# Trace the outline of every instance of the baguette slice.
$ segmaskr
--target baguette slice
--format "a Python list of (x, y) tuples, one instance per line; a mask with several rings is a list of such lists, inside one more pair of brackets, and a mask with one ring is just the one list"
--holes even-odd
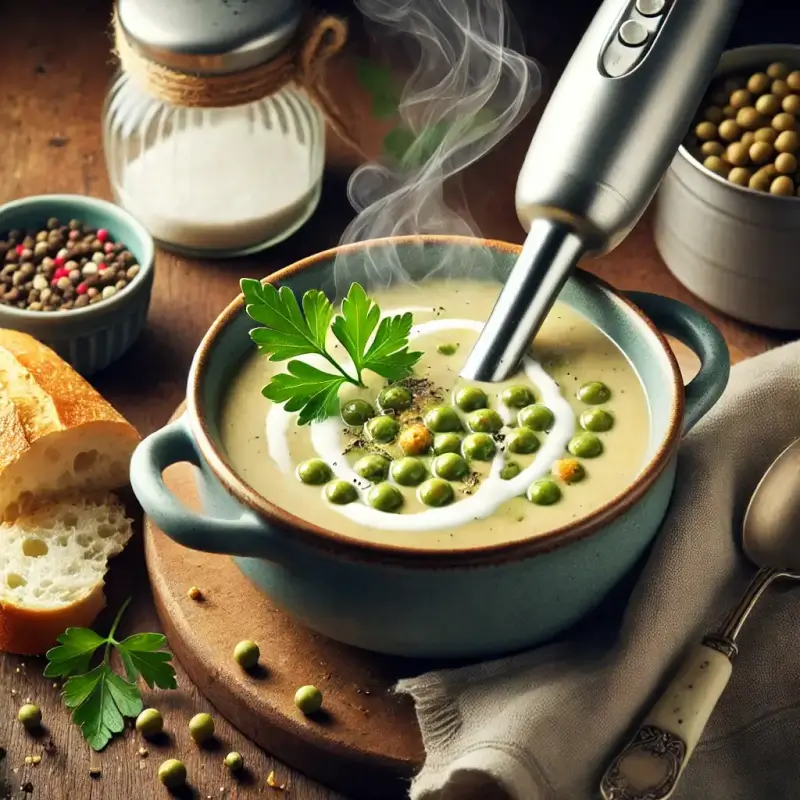
[(120, 553), (132, 534), (132, 520), (127, 517), (124, 508), (113, 494), (98, 498), (72, 497), (39, 508), (36, 512), (0, 526), (0, 651), (29, 655), (42, 654), (56, 644), (56, 639), (69, 627), (90, 627), (105, 604), (103, 588), (108, 559)]
[(135, 429), (84, 379), (50, 349), (27, 334), (0, 328), (0, 519), (11, 521), (47, 498), (77, 490), (109, 491), (127, 484), (131, 454), (141, 438)]

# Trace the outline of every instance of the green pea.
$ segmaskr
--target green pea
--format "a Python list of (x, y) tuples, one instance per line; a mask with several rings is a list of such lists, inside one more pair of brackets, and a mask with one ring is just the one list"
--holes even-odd
[(535, 452), (539, 449), (540, 444), (539, 440), (534, 431), (527, 427), (520, 427), (511, 432), (508, 436), (506, 441), (506, 445), (509, 452), (520, 454), (529, 454)]
[(240, 753), (234, 751), (227, 754), (224, 760), (224, 765), (232, 772), (238, 772), (242, 770), (244, 766), (243, 758)]
[(454, 501), (454, 491), (452, 486), (448, 481), (441, 478), (431, 478), (419, 486), (418, 493), (419, 500), (426, 505), (434, 507), (440, 507), (448, 505)]
[(382, 415), (373, 418), (368, 421), (365, 426), (365, 430), (369, 438), (376, 443), (385, 444), (392, 442), (396, 437), (399, 431), (399, 424), (393, 417), (386, 415)]
[(346, 402), (341, 406), (340, 413), (344, 422), (351, 426), (360, 426), (376, 415), (372, 406), (366, 401), (359, 399), (355, 399)]
[(513, 408), (522, 408), (534, 402), (535, 397), (532, 391), (526, 386), (516, 385), (518, 386), (510, 386), (503, 390), (501, 394), (501, 401), (507, 406)]
[(433, 443), (433, 447), (435, 455), (441, 455), (447, 453), (460, 453), (461, 447), (461, 436), (455, 433), (443, 433), (435, 435)]
[(520, 465), (512, 461), (506, 461), (500, 471), (500, 478), (503, 480), (509, 480), (514, 478), (522, 472)]
[(492, 459), (496, 451), (496, 445), (494, 440), (489, 434), (483, 433), (474, 433), (466, 436), (462, 443), (462, 452), (465, 458), (472, 460), (487, 461)]
[(351, 484), (343, 480), (334, 480), (327, 484), (324, 490), (326, 498), (333, 504), (341, 505), (345, 505), (355, 501), (358, 496), (356, 488)]
[(28, 730), (35, 730), (40, 727), (42, 719), (42, 714), (40, 708), (33, 704), (28, 703), (24, 705), (19, 709), (17, 717), (20, 723)]
[(185, 765), (180, 761), (176, 759), (168, 759), (159, 766), (158, 773), (158, 777), (161, 783), (167, 788), (171, 790), (179, 789), (185, 785), (187, 778), (187, 771)]
[(260, 649), (257, 643), (251, 640), (245, 640), (239, 642), (235, 647), (233, 656), (236, 663), (244, 669), (253, 669), (258, 663), (260, 656)]
[(392, 462), (390, 470), (391, 476), (396, 483), (405, 486), (415, 486), (421, 483), (425, 478), (427, 474), (426, 468), (423, 462), (417, 458), (413, 457), (403, 457)]
[(441, 406), (429, 410), (425, 415), (423, 421), (426, 427), (434, 433), (453, 432), (462, 430), (462, 425), (460, 417), (452, 407), (446, 406)]
[(477, 387), (466, 386), (457, 390), (454, 396), (455, 404), (462, 410), (467, 412), (488, 407), (488, 398), (485, 392)]
[(551, 410), (546, 406), (539, 404), (532, 404), (520, 410), (517, 416), (519, 425), (529, 428), (535, 431), (549, 431), (552, 427), (554, 423), (554, 416)]
[(412, 396), (409, 390), (403, 386), (391, 386), (383, 389), (379, 394), (377, 400), (381, 409), (386, 409), (398, 412), (406, 410), (412, 405)]
[(299, 688), (296, 692), (294, 700), (296, 707), (305, 715), (311, 715), (318, 712), (322, 706), (323, 700), (322, 692), (314, 686), (308, 685)]
[(551, 505), (557, 502), (561, 497), (561, 491), (558, 485), (554, 481), (547, 479), (540, 479), (531, 484), (527, 492), (527, 496), (529, 501), (537, 505)]
[(373, 454), (369, 454), (357, 460), (353, 467), (354, 471), (361, 477), (371, 482), (376, 483), (385, 480), (388, 474), (390, 461), (382, 456)]
[(332, 476), (331, 468), (323, 461), (317, 458), (314, 458), (301, 462), (296, 469), (296, 476), (304, 483), (310, 485), (321, 485), (329, 481)]
[(156, 736), (163, 731), (164, 723), (162, 715), (157, 709), (151, 708), (146, 708), (137, 716), (135, 724), (136, 730), (143, 736), (147, 738)]
[(432, 463), (432, 471), (437, 476), (449, 480), (459, 480), (465, 477), (469, 471), (467, 463), (462, 456), (454, 453), (446, 453), (435, 458)]
[(190, 736), (197, 744), (201, 744), (209, 740), (214, 734), (215, 726), (214, 721), (210, 714), (206, 713), (199, 713), (191, 718), (188, 725)]
[(403, 505), (403, 497), (401, 492), (394, 486), (386, 482), (375, 485), (371, 488), (367, 495), (367, 502), (375, 509), (388, 513), (396, 511)]
[(611, 397), (611, 393), (609, 389), (604, 383), (597, 381), (592, 381), (581, 386), (578, 391), (577, 396), (583, 402), (592, 405), (599, 405), (608, 401)]
[(458, 343), (440, 343), (437, 347), (437, 352), (443, 355), (447, 356), (451, 356), (455, 354), (458, 348)]
[(580, 424), (585, 430), (593, 432), (605, 432), (611, 429), (614, 423), (614, 418), (612, 414), (604, 409), (592, 408), (584, 411), (580, 416)]
[(575, 435), (570, 441), (567, 449), (573, 455), (580, 458), (593, 458), (599, 456), (603, 451), (603, 446), (601, 440), (594, 433), (586, 432)]
[(476, 410), (470, 413), (467, 418), (467, 423), (470, 430), (474, 432), (491, 433), (499, 432), (503, 426), (503, 420), (497, 412), (491, 409), (486, 408)]

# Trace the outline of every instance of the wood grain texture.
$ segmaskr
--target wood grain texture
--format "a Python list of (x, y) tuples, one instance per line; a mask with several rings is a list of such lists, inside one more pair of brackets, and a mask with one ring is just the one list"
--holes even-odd
[[(165, 757), (179, 756), (187, 762), (195, 798), (284, 797), (264, 784), (271, 769), (289, 782), (292, 800), (332, 800), (341, 797), (275, 762), (218, 716), (219, 752), (200, 751), (189, 742), (186, 724), (193, 712), (214, 710), (179, 667), (180, 691), (149, 693), (146, 699), (163, 710), (171, 736), (166, 743), (151, 747), (145, 760), (136, 755), (140, 743), (132, 732), (115, 741), (103, 754), (92, 756), (61, 705), (57, 689), (41, 677), (42, 661), (0, 656), (0, 745), (8, 755), (0, 761), (0, 779), (15, 799), (23, 797), (19, 787), (30, 780), (34, 798), (81, 800), (139, 800), (163, 795), (156, 783), (157, 764)], [(20, 0), (0, 3), (0, 24), (4, 33), (0, 57), (0, 203), (32, 193), (74, 192), (109, 198), (102, 152), (100, 119), (105, 91), (112, 72), (107, 31), (111, 8), (109, 0)], [(354, 157), (332, 140), (320, 211), (297, 235), (265, 254), (234, 262), (202, 262), (159, 253), (148, 330), (126, 357), (92, 381), (145, 435), (164, 424), (182, 399), (186, 373), (195, 348), (209, 323), (236, 293), (240, 276), (261, 277), (299, 258), (335, 244), (352, 214), (345, 193), (346, 178)], [(670, 276), (656, 255), (646, 219), (616, 252), (587, 266), (621, 288), (645, 289), (687, 300), (705, 311), (720, 326), (734, 353), (750, 357), (782, 341), (780, 337), (738, 324), (702, 307)], [(477, 230), (487, 236), (515, 241), (523, 238), (513, 209), (513, 185), (541, 106), (537, 110), (499, 148), (468, 171), (456, 197), (465, 197)], [(588, 18), (597, 0), (570, 0), (563, 14), (550, 10), (541, 18), (528, 0), (517, 0), (520, 20), (529, 28), (531, 49), (553, 76), (580, 35), (578, 28)], [(131, 593), (135, 598), (122, 631), (158, 629), (139, 540), (113, 566), (108, 578), (110, 612)], [(385, 127), (370, 118), (367, 99), (355, 83), (352, 58), (345, 57), (333, 66), (328, 85), (357, 128), (368, 151), (377, 152)], [(31, 739), (14, 720), (16, 709), (28, 696), (42, 707), (49, 734), (44, 739)], [(244, 782), (234, 783), (220, 763), (228, 748), (240, 750), (251, 770)], [(42, 752), (50, 735), (55, 745), (38, 766), (24, 766), (24, 756)], [(91, 763), (102, 767), (102, 776), (94, 780), (87, 775)], [(758, 19), (784, 20), (786, 15), (763, 14), (759, 3)], [(111, 613), (99, 620), (100, 627), (109, 624)], [(357, 36), (350, 52), (361, 46)]]
[[(145, 522), (145, 548), (148, 571), (156, 605), (172, 647), (200, 690), (213, 702), (218, 711), (263, 748), (324, 783), (363, 800), (397, 800), (407, 794), (408, 781), (425, 757), (410, 698), (391, 692), (397, 680), (431, 668), (430, 664), (382, 656), (337, 643), (298, 625), (278, 609), (245, 577), (231, 558), (186, 549), (169, 539), (149, 518)], [(172, 493), (191, 509), (200, 511), (193, 466), (179, 463), (166, 470), (165, 480)], [(306, 683), (317, 686), (324, 694), (324, 714), (306, 720), (292, 704), (295, 690)], [(231, 655), (237, 642), (253, 638), (261, 647), (263, 668), (249, 674), (236, 665)], [(192, 585), (202, 589), (203, 601), (193, 601), (186, 593)]]

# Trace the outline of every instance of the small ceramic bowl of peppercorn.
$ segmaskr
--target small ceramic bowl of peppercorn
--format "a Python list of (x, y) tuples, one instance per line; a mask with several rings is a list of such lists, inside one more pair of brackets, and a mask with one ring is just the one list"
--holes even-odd
[(750, 323), (783, 330), (800, 330), (798, 253), (800, 245), (800, 47), (792, 45), (760, 45), (728, 51), (722, 56), (716, 76), (699, 108), (690, 132), (674, 159), (657, 195), (655, 221), (655, 239), (659, 252), (673, 274), (696, 296), (731, 316)]
[(153, 282), (154, 243), (144, 227), (121, 208), (103, 200), (77, 195), (40, 195), (17, 200), (0, 206), (0, 327), (26, 332), (53, 349), (83, 375), (89, 375), (104, 368), (122, 356), (132, 345), (145, 325)]

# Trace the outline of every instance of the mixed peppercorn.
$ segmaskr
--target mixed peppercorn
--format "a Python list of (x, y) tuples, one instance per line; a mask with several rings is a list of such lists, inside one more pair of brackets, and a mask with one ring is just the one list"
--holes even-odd
[(44, 229), (37, 231), (12, 230), (0, 236), (0, 304), (30, 311), (49, 312), (77, 309), (108, 300), (127, 287), (140, 273), (141, 267), (123, 243), (114, 241), (107, 230), (94, 228), (74, 219), (63, 225), (57, 218), (51, 218)]

